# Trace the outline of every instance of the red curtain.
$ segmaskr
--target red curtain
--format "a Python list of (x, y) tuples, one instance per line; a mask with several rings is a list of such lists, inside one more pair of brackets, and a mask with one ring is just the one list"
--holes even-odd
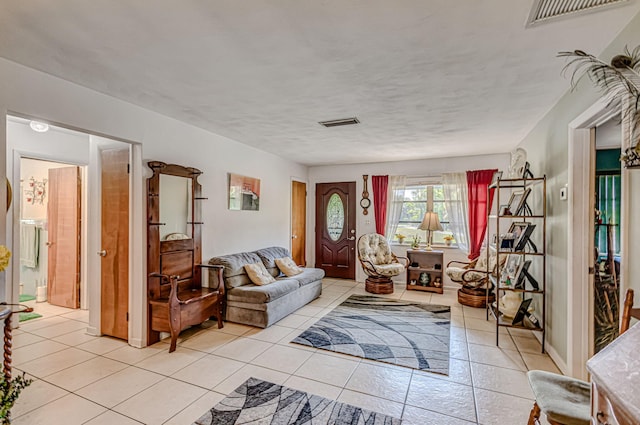
[(487, 213), (491, 208), (495, 189), (491, 189), (488, 194), (487, 190), (497, 169), (485, 170), (467, 171), (468, 201), (469, 227), (469, 236), (470, 234), (469, 248), (470, 252), (468, 258), (472, 260), (476, 259), (479, 255), (482, 247), (485, 235), (487, 222)]
[(386, 219), (387, 201), (388, 175), (381, 176), (372, 176), (372, 186), (374, 198), (374, 209), (376, 229), (376, 233), (383, 235), (385, 235)]

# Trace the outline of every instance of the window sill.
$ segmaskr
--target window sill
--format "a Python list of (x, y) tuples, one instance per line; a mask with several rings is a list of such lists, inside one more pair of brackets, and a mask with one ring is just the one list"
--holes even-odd
[[(431, 247), (435, 249), (459, 249), (458, 245), (454, 244), (448, 246), (443, 244), (432, 244)], [(390, 245), (396, 247), (406, 247), (407, 249), (411, 249), (411, 245), (412, 244), (406, 243), (401, 244), (397, 242), (391, 242)], [(418, 249), (425, 249), (427, 245), (421, 244)]]

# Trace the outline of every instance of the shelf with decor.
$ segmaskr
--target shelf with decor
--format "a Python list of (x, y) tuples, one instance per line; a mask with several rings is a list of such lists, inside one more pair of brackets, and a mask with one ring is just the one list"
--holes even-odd
[(407, 289), (439, 293), (443, 294), (443, 251), (431, 250), (433, 251), (409, 249), (407, 252), (407, 257), (409, 261), (409, 266), (407, 269)]
[(497, 262), (496, 276), (490, 276), (497, 301), (490, 303), (487, 298), (487, 320), (490, 315), (496, 320), (496, 345), (499, 345), (500, 327), (510, 327), (541, 332), (542, 352), (545, 352), (546, 279), (546, 176), (536, 178), (498, 179), (489, 187), (488, 191), (495, 190), (494, 200), (497, 212), (487, 214), (486, 246), (496, 248)]

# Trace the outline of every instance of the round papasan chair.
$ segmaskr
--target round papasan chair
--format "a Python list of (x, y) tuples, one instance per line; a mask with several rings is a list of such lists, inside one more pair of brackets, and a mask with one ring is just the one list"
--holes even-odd
[[(460, 304), (472, 307), (486, 307), (487, 300), (491, 304), (496, 299), (493, 290), (494, 286), (489, 275), (496, 276), (497, 266), (497, 255), (494, 248), (489, 248), (489, 255), (487, 255), (487, 248), (483, 248), (478, 257), (474, 260), (470, 262), (450, 261), (447, 265), (445, 272), (452, 281), (458, 283), (462, 286), (458, 291), (458, 301)], [(500, 257), (501, 268), (506, 260), (505, 254)]]
[[(370, 293), (379, 294), (389, 294), (393, 293), (393, 283), (391, 278), (400, 274), (406, 269), (409, 263), (408, 259), (404, 257), (398, 257), (392, 252), (388, 242), (384, 236), (376, 233), (362, 235), (358, 240), (358, 257), (365, 273), (368, 277), (365, 281), (365, 290)], [(399, 262), (400, 258), (403, 262)]]

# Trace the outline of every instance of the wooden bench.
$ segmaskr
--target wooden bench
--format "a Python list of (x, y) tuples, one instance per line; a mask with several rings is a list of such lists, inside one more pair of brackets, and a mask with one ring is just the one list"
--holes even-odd
[[(153, 331), (160, 332), (169, 332), (171, 336), (171, 342), (169, 352), (175, 351), (178, 336), (181, 331), (191, 326), (200, 324), (212, 317), (217, 318), (218, 328), (223, 328), (224, 292), (224, 284), (216, 288), (196, 287), (192, 286), (184, 288), (179, 287), (179, 276), (153, 273), (149, 276), (159, 279), (160, 293), (166, 293), (162, 287), (170, 286), (168, 296), (149, 300), (150, 308), (150, 326)], [(222, 282), (222, 266), (201, 265), (198, 267), (216, 268), (218, 275), (218, 282)]]

